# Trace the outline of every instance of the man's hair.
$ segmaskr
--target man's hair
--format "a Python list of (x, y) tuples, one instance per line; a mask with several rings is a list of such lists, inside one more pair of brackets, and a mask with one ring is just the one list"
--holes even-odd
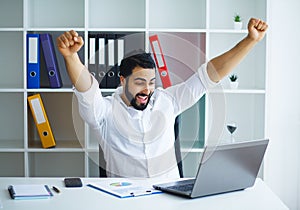
[(155, 62), (151, 56), (151, 54), (141, 50), (137, 50), (139, 51), (134, 51), (129, 54), (125, 55), (125, 58), (121, 61), (120, 68), (120, 76), (122, 76), (125, 78), (131, 75), (134, 68), (136, 67), (147, 68), (152, 68), (150, 69), (156, 68)]

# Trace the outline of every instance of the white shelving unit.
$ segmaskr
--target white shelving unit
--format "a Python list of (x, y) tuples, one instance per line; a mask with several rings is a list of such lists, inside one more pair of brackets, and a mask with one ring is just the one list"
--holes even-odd
[[(174, 84), (187, 78), (202, 63), (207, 59), (212, 58), (229, 49), (246, 35), (247, 31), (245, 27), (239, 31), (234, 30), (232, 24), (232, 17), (236, 11), (243, 17), (245, 24), (251, 16), (266, 19), (266, 0), (256, 0), (252, 1), (242, 0), (191, 0), (185, 1), (161, 0), (66, 0), (62, 1), (58, 0), (3, 0), (0, 4), (0, 60), (2, 75), (0, 79), (0, 161), (1, 169), (0, 176), (23, 176), (27, 177), (46, 176), (80, 176), (84, 177), (98, 176), (98, 145), (88, 127), (79, 116), (75, 99), (72, 92), (72, 86), (66, 72), (62, 56), (57, 51), (57, 57), (64, 86), (60, 89), (50, 89), (45, 72), (41, 67), (41, 89), (27, 89), (26, 72), (26, 33), (51, 33), (54, 39), (62, 33), (71, 29), (78, 31), (85, 38), (85, 45), (79, 54), (86, 65), (88, 60), (88, 32), (111, 33), (141, 33), (144, 37), (146, 50), (149, 50), (148, 37), (153, 34), (158, 34), (166, 57), (172, 80)], [(212, 131), (210, 123), (211, 113), (210, 97), (220, 95), (226, 99), (225, 114), (225, 120), (221, 127), (225, 130), (226, 122), (233, 120), (237, 122), (236, 140), (240, 141), (264, 137), (264, 130), (266, 63), (266, 40), (259, 43), (256, 47), (234, 71), (239, 77), (239, 87), (236, 91), (229, 89), (227, 78), (222, 81), (223, 90), (211, 92), (202, 98), (200, 102), (182, 114), (181, 119), (180, 136), (184, 161), (184, 172), (187, 177), (195, 174), (198, 162), (201, 155), (204, 139), (208, 139)], [(42, 149), (35, 125), (27, 105), (27, 96), (34, 93), (40, 93), (58, 146), (52, 149)], [(225, 141), (230, 138), (227, 131), (220, 132), (220, 139)], [(110, 94), (114, 90), (104, 89), (103, 94)]]

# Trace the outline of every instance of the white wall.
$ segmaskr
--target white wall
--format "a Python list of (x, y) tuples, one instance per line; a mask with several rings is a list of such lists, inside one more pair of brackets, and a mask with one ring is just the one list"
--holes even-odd
[(268, 22), (270, 26), (267, 39), (268, 47), (268, 70), (266, 115), (267, 119), (266, 124), (266, 136), (270, 138), (270, 142), (265, 161), (265, 180), (270, 187), (283, 201), (291, 210), (300, 210), (300, 26), (299, 22), (300, 18), (300, 0), (269, 0)]

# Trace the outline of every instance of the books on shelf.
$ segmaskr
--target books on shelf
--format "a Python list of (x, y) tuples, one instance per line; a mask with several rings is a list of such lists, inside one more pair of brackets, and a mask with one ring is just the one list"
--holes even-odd
[(40, 83), (41, 59), (41, 54), (43, 55), (45, 66), (49, 83), (50, 88), (62, 88), (62, 82), (54, 46), (52, 35), (48, 33), (43, 34), (27, 34), (27, 88), (31, 89), (32, 88), (40, 88)]

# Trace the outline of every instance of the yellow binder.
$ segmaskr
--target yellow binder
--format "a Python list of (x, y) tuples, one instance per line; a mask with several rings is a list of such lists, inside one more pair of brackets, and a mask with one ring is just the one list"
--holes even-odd
[(34, 94), (36, 95), (28, 96), (28, 102), (34, 119), (41, 141), (43, 148), (48, 148), (57, 146), (56, 145), (55, 140), (47, 117), (43, 104), (40, 94)]

